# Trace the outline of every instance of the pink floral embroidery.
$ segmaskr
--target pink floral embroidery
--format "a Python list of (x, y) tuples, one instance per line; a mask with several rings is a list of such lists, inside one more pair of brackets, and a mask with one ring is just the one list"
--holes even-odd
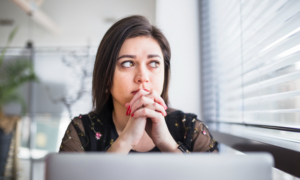
[(96, 136), (95, 136), (98, 141), (101, 137), (103, 135), (99, 132), (96, 132)]
[(206, 135), (206, 132), (204, 131), (201, 132), (205, 135)]

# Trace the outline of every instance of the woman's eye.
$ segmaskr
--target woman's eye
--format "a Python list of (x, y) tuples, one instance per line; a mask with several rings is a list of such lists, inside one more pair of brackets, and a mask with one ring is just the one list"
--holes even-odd
[(133, 62), (127, 61), (125, 63), (124, 61), (121, 65), (124, 67), (127, 67), (128, 68), (133, 66)]
[(153, 68), (158, 68), (159, 66), (159, 62), (153, 61), (150, 63), (150, 66)]

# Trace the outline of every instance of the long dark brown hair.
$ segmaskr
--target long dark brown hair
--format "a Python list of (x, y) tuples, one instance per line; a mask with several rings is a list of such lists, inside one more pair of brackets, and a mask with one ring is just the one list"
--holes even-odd
[(149, 21), (145, 17), (136, 15), (124, 18), (115, 23), (106, 33), (103, 38), (99, 46), (94, 66), (92, 87), (93, 105), (94, 110), (97, 114), (101, 113), (103, 107), (107, 104), (112, 104), (112, 98), (109, 92), (112, 86), (113, 78), (118, 55), (122, 45), (126, 39), (141, 36), (145, 36), (154, 38), (160, 46), (163, 54), (164, 60), (164, 67), (165, 69), (163, 90), (161, 96), (164, 100), (167, 106), (169, 102), (168, 97), (168, 91), (170, 76), (170, 59), (171, 57), (170, 46), (167, 40), (161, 31), (156, 27), (151, 25)]

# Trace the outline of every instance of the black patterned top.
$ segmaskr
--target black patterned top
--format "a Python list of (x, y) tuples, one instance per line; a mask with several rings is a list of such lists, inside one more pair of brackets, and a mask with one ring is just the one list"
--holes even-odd
[[(67, 129), (61, 143), (60, 152), (65, 151), (74, 151), (78, 152), (93, 151), (106, 151), (118, 137), (118, 134), (112, 119), (112, 108), (104, 108), (101, 114), (91, 113), (84, 115), (80, 115), (72, 120)], [(165, 118), (167, 126), (172, 136), (176, 142), (180, 142), (189, 152), (211, 152), (215, 150), (218, 151), (217, 145), (218, 143), (214, 140), (207, 127), (202, 121), (198, 120), (196, 114), (185, 113), (181, 111), (177, 110), (168, 109)], [(161, 152), (156, 146), (148, 152)], [(129, 152), (137, 152), (132, 150)]]

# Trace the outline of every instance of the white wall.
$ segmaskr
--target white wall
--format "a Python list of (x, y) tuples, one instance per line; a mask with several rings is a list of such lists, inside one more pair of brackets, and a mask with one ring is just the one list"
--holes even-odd
[(198, 8), (198, 0), (157, 0), (156, 5), (156, 24), (163, 32), (169, 41), (171, 46), (171, 80), (169, 93), (171, 105), (174, 108), (182, 110), (185, 112), (191, 112), (197, 114), (199, 119), (201, 116), (201, 111), (200, 68), (200, 34)]

